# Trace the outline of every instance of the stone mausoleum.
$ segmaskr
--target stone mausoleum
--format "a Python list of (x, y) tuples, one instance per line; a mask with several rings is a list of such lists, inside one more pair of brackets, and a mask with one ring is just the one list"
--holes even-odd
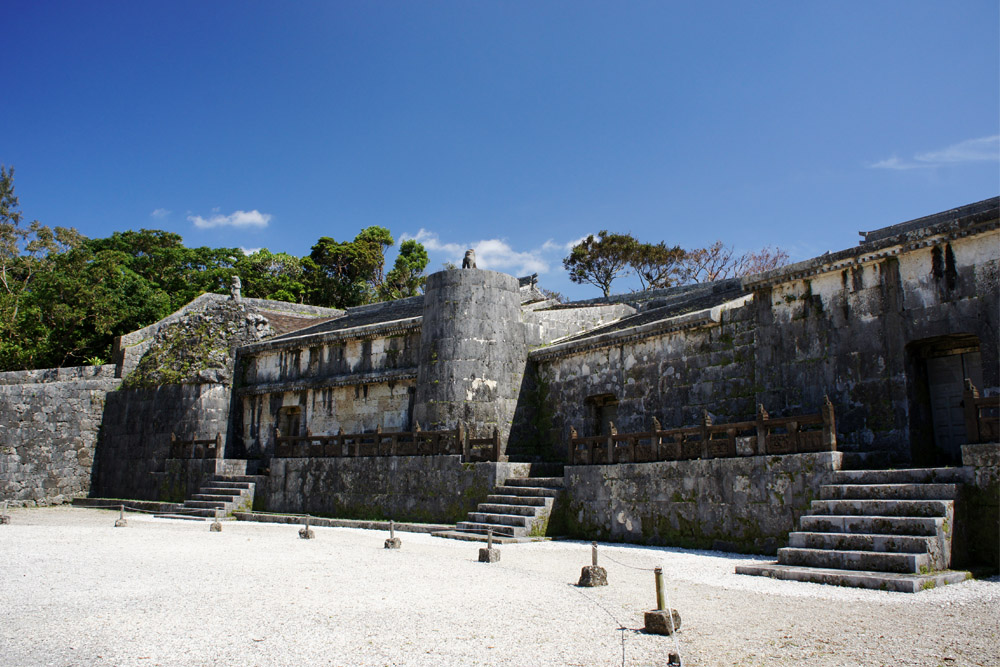
[(18, 505), (123, 498), (166, 512), (234, 512), (243, 519), (264, 512), (455, 525), (446, 535), (473, 537), (488, 531), (505, 540), (553, 535), (778, 554), (778, 563), (757, 574), (907, 590), (961, 579), (952, 568), (998, 565), (998, 441), (1000, 262), (997, 198), (869, 232), (854, 247), (744, 278), (565, 303), (546, 298), (533, 276), (520, 278), (470, 267), (429, 275), (423, 295), (344, 311), (206, 293), (163, 321), (119, 339), (113, 365), (0, 374), (0, 498)]

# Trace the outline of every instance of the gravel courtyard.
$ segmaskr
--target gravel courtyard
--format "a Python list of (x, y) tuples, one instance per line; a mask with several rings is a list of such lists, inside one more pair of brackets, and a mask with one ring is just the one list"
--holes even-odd
[(222, 533), (209, 533), (208, 524), (128, 514), (128, 528), (113, 528), (116, 512), (67, 507), (10, 510), (12, 524), (0, 526), (0, 665), (246, 666), (377, 665), (665, 665), (674, 640), (641, 633), (643, 611), (656, 606), (652, 566), (663, 565), (670, 601), (684, 619), (678, 638), (683, 665), (1000, 665), (1000, 581), (996, 577), (912, 595), (847, 589), (735, 575), (734, 565), (754, 559), (730, 554), (601, 544), (600, 551), (611, 583), (606, 588), (582, 589), (575, 587), (582, 566), (590, 563), (590, 544), (560, 541), (502, 546), (499, 564), (477, 563), (478, 544), (401, 532), (402, 550), (383, 550), (384, 533), (344, 528), (315, 528), (316, 540), (300, 540), (297, 526), (227, 522)]

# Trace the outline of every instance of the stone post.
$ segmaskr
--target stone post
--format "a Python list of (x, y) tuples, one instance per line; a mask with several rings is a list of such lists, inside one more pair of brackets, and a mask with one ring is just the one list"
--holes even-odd
[(390, 535), (389, 539), (385, 540), (384, 549), (401, 549), (401, 542), (400, 538), (395, 537), (394, 528), (394, 521), (390, 519), (389, 524), (389, 529)]
[(608, 585), (606, 570), (598, 565), (598, 556), (597, 543), (592, 541), (592, 564), (582, 568), (578, 586), (583, 587), (589, 587), (604, 586)]
[(500, 554), (499, 550), (493, 547), (493, 537), (492, 528), (487, 528), (487, 547), (479, 549), (478, 558), (479, 562), (491, 563), (500, 561)]
[(978, 444), (981, 440), (981, 436), (979, 426), (979, 410), (976, 401), (979, 397), (979, 393), (977, 389), (969, 378), (965, 378), (964, 382), (965, 386), (963, 393), (962, 402), (967, 439), (967, 444)]
[(762, 404), (758, 404), (756, 424), (756, 455), (765, 455), (767, 452), (767, 423), (769, 415)]
[(668, 609), (664, 600), (664, 588), (661, 567), (657, 566), (654, 570), (657, 602), (657, 610), (644, 612), (645, 631), (652, 634), (671, 635), (680, 628), (681, 622), (679, 613), (674, 609)]
[(836, 427), (834, 411), (834, 407), (828, 395), (824, 395), (823, 405), (821, 410), (823, 427), (823, 447), (829, 451), (837, 451), (836, 432)]

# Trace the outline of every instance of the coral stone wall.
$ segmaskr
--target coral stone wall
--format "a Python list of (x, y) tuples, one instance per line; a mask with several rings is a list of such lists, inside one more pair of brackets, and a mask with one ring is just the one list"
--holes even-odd
[[(914, 394), (920, 381), (919, 360), (914, 358), (913, 345), (919, 342), (957, 335), (973, 335), (981, 346), (984, 393), (996, 393), (1000, 387), (1000, 363), (997, 358), (999, 235), (995, 232), (983, 236), (951, 240), (840, 271), (784, 282), (756, 293), (756, 351), (759, 398), (770, 410), (791, 413), (817, 406), (826, 392), (836, 406), (840, 448), (846, 451), (886, 450), (897, 460), (908, 460), (911, 454), (911, 425), (911, 411), (918, 402)], [(952, 256), (953, 274), (938, 270), (936, 257)]]
[(45, 505), (66, 502), (73, 498), (87, 495), (91, 486), (91, 476), (98, 431), (107, 395), (121, 383), (114, 378), (115, 365), (97, 367), (84, 367), (0, 373), (0, 500), (6, 500), (15, 505)]
[[(618, 401), (613, 420), (620, 433), (652, 429), (652, 417), (657, 418), (665, 429), (699, 423), (703, 410), (708, 410), (720, 421), (733, 421), (755, 414), (756, 377), (752, 306), (723, 311), (717, 324), (615, 343), (587, 350), (581, 343), (581, 351), (543, 359), (537, 363), (535, 392), (542, 410), (549, 413), (553, 431), (552, 445), (564, 457), (571, 425), (583, 436), (600, 434), (599, 413), (593, 403), (593, 397), (612, 396)], [(538, 382), (544, 385), (544, 391), (537, 391)], [(526, 421), (535, 418), (526, 412)], [(530, 430), (526, 425), (519, 432)]]
[(171, 432), (181, 438), (210, 438), (221, 432), (225, 440), (228, 424), (230, 391), (228, 386), (216, 384), (180, 384), (147, 389), (119, 390), (108, 395), (95, 462), (91, 494), (95, 497), (158, 500), (164, 498), (176, 499), (178, 492), (160, 487), (169, 453)]
[(270, 474), (261, 500), (255, 500), (255, 509), (276, 512), (305, 513), (355, 519), (383, 519), (435, 523), (455, 523), (462, 520), (500, 484), (511, 476), (528, 476), (529, 464), (487, 463), (462, 463), (459, 456), (420, 456), (414, 457), (271, 458)]
[(695, 548), (706, 548), (751, 553), (773, 553), (787, 542), (787, 534), (796, 529), (798, 518), (808, 510), (821, 485), (832, 483), (834, 471), (839, 470), (842, 454), (834, 452), (776, 456), (760, 456), (667, 462), (567, 467), (565, 472), (566, 490), (565, 508), (568, 533), (574, 537)]

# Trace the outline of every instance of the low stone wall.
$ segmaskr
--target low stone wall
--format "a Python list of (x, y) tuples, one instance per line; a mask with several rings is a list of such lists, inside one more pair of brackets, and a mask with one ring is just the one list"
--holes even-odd
[(956, 566), (986, 566), (996, 570), (1000, 569), (1000, 443), (962, 445), (963, 464), (971, 471), (971, 483), (965, 485), (956, 517), (955, 550)]
[(842, 454), (835, 452), (823, 453), (590, 466), (568, 466), (565, 471), (566, 492), (565, 523), (569, 535), (580, 538), (770, 554), (786, 544), (788, 533), (796, 529), (799, 517), (809, 509), (811, 501), (818, 498), (820, 485), (832, 483), (833, 473), (840, 468)]
[(97, 437), (107, 394), (118, 386), (119, 380), (114, 379), (114, 365), (0, 373), (0, 499), (9, 501), (13, 506), (26, 506), (58, 504), (88, 493), (91, 485), (91, 474)]
[(462, 463), (460, 456), (415, 456), (411, 457), (372, 457), (271, 459), (269, 479), (264, 490), (255, 495), (254, 509), (269, 512), (304, 513), (351, 519), (388, 519), (425, 523), (454, 523), (461, 521), (502, 482), (511, 476), (527, 476), (531, 464), (497, 463)]

